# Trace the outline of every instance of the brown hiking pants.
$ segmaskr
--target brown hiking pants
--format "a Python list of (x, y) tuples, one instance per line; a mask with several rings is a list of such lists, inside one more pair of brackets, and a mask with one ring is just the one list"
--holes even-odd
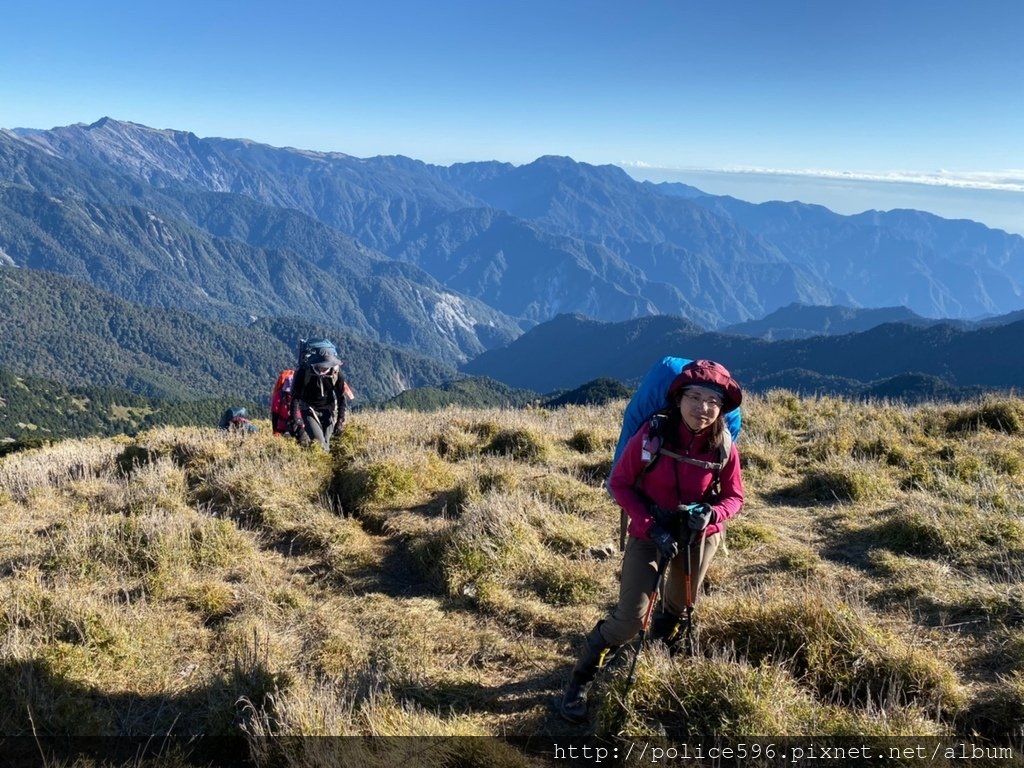
[[(600, 632), (610, 646), (618, 646), (628, 642), (641, 631), (650, 595), (657, 577), (658, 549), (652, 541), (631, 536), (627, 540), (623, 558), (618, 605), (600, 626)], [(670, 563), (661, 587), (665, 613), (685, 617), (686, 610), (685, 548), (681, 546), (680, 552)], [(708, 569), (722, 539), (721, 533), (717, 533), (693, 543), (690, 548), (690, 581), (695, 604)]]

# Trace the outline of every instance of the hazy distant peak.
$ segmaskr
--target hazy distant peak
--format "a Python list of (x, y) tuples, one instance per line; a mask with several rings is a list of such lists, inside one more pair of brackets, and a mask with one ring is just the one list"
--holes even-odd
[(592, 174), (596, 173), (607, 178), (614, 178), (620, 181), (627, 181), (634, 186), (639, 184), (620, 167), (612, 164), (594, 165), (589, 163), (577, 161), (568, 156), (544, 155), (525, 165), (521, 168), (547, 168), (576, 175)]
[(543, 155), (526, 165), (546, 165), (568, 168), (586, 164), (578, 163), (571, 156), (554, 155)]

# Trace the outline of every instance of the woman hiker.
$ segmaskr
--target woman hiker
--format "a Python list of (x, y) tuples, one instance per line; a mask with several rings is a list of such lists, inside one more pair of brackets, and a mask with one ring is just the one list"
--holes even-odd
[(658, 425), (653, 419), (633, 434), (609, 479), (609, 492), (629, 517), (628, 535), (624, 552), (618, 604), (610, 614), (596, 624), (586, 638), (586, 648), (574, 668), (560, 705), (561, 716), (572, 722), (584, 722), (587, 716), (586, 691), (608, 654), (634, 638), (641, 630), (661, 562), (668, 565), (661, 583), (662, 609), (652, 623), (652, 635), (665, 641), (673, 654), (682, 650), (693, 606), (723, 535), (725, 521), (739, 513), (745, 498), (738, 451), (728, 434), (723, 415), (741, 406), (742, 390), (725, 367), (710, 360), (698, 360), (686, 365), (668, 388), (666, 413)]

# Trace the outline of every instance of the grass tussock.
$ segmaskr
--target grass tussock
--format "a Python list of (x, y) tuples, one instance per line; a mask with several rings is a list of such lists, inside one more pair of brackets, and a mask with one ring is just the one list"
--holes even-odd
[(817, 468), (808, 471), (801, 480), (784, 491), (785, 495), (796, 500), (808, 502), (860, 502), (881, 501), (890, 497), (895, 490), (888, 476), (869, 463), (851, 461), (827, 462)]
[[(166, 428), (127, 438), (60, 442), (0, 457), (0, 728), (4, 736), (29, 737), (35, 732), (86, 736), (213, 736), (260, 765), (330, 765), (341, 745), (359, 751), (352, 764), (521, 765), (540, 734), (568, 742), (581, 736), (565, 727), (549, 705), (567, 679), (580, 638), (615, 603), (618, 587), (618, 509), (603, 487), (625, 402), (554, 410), (448, 409), (433, 413), (355, 412), (329, 454), (262, 433), (230, 436), (212, 429)], [(694, 734), (934, 735), (1024, 745), (1020, 725), (1024, 703), (1024, 517), (1024, 406), (1013, 397), (958, 404), (861, 403), (780, 392), (746, 396), (740, 441), (748, 500), (713, 565), (697, 612), (701, 652), (695, 659), (672, 659), (654, 646), (643, 652), (628, 702), (621, 667), (603, 673), (595, 687), (598, 736), (678, 741)], [(463, 736), (432, 756), (408, 753), (408, 735)], [(375, 736), (374, 742), (307, 739), (319, 735)]]
[(594, 430), (590, 429), (577, 429), (566, 443), (573, 450), (583, 454), (588, 454), (600, 452), (614, 451), (614, 441), (612, 437), (608, 436), (603, 436)]
[(1020, 435), (1024, 430), (1024, 407), (1018, 400), (990, 399), (977, 406), (973, 406), (950, 413), (946, 428), (947, 432), (954, 435), (985, 429), (1012, 435)]
[(686, 665), (673, 663), (656, 651), (650, 655), (640, 669), (628, 703), (624, 701), (624, 686), (619, 680), (611, 686), (598, 716), (598, 730), (607, 738), (613, 738), (623, 730), (633, 738), (642, 737), (664, 745), (676, 745), (710, 733), (769, 734), (775, 737), (830, 736), (854, 736), (941, 735), (945, 729), (933, 721), (919, 708), (890, 702), (884, 715), (878, 710), (855, 711), (844, 707), (819, 701), (785, 668), (765, 663), (753, 665), (746, 661), (722, 656), (696, 659)]
[(708, 639), (720, 647), (733, 647), (739, 657), (749, 659), (752, 664), (779, 663), (826, 702), (856, 701), (867, 705), (874, 697), (910, 702), (934, 708), (953, 716), (964, 706), (964, 694), (953, 669), (939, 658), (875, 624), (843, 602), (828, 600), (824, 595), (787, 593), (758, 600), (738, 599), (724, 604), (707, 626)]
[(547, 631), (551, 624), (566, 625), (566, 617), (560, 608), (597, 602), (611, 587), (608, 570), (585, 555), (600, 537), (583, 519), (564, 516), (536, 495), (520, 492), (512, 495), (490, 493), (469, 504), (452, 531), (442, 558), (442, 568), (449, 595), (469, 597), (484, 610), (499, 615), (517, 616), (521, 626)]
[(754, 548), (777, 540), (777, 534), (768, 526), (740, 518), (728, 523), (726, 536), (729, 548), (742, 551)]
[(526, 429), (504, 429), (495, 434), (483, 449), (485, 453), (504, 456), (516, 461), (528, 463), (540, 463), (546, 460), (551, 452), (550, 441), (537, 431)]

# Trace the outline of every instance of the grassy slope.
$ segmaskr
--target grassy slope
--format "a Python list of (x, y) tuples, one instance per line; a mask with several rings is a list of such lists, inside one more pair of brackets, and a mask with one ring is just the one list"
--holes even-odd
[[(870, 406), (777, 393), (746, 401), (742, 442), (749, 501), (741, 517), (730, 526), (728, 555), (716, 560), (700, 615), (702, 656), (674, 661), (655, 649), (642, 656), (630, 707), (621, 709), (623, 668), (600, 678), (594, 730), (570, 729), (552, 710), (584, 633), (616, 598), (618, 512), (601, 487), (623, 405), (516, 411), (451, 409), (427, 415), (393, 411), (357, 414), (330, 458), (261, 432), (242, 438), (202, 429), (162, 429), (131, 438), (72, 441), (0, 459), (0, 684), (11, 694), (0, 706), (0, 735), (29, 734), (32, 723), (43, 734), (93, 735), (204, 734), (221, 739), (236, 735), (262, 764), (268, 735), (409, 735), (495, 734), (487, 765), (523, 765), (524, 751), (574, 739), (661, 736), (677, 741), (712, 729), (728, 735), (940, 734), (1021, 745), (1024, 709), (1024, 401), (1008, 399), (954, 406)], [(280, 746), (296, 764), (316, 764), (308, 740)], [(481, 748), (453, 741), (455, 751)]]

